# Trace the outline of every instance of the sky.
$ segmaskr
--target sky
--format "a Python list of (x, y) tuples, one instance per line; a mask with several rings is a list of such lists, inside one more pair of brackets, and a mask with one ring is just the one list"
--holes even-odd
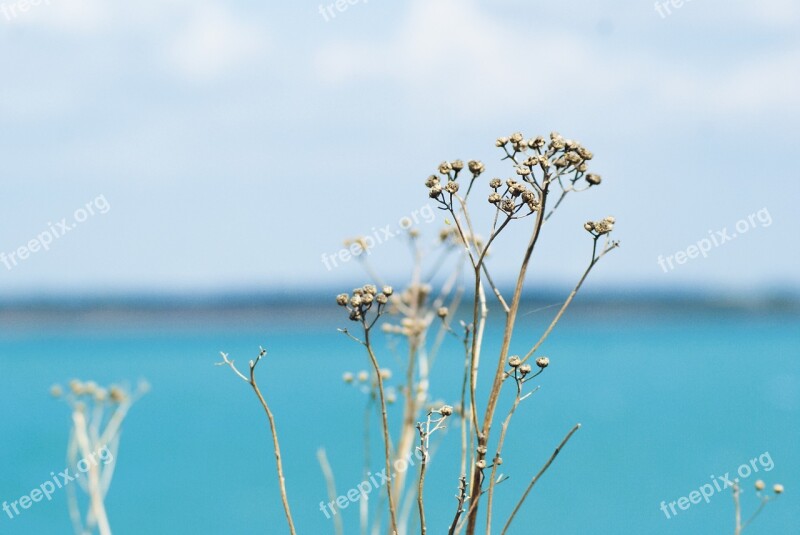
[[(613, 214), (620, 246), (591, 274), (593, 288), (698, 288), (740, 292), (800, 289), (796, 216), (800, 190), (795, 158), (800, 137), (800, 4), (789, 0), (732, 3), (719, 0), (580, 2), (442, 0), (318, 2), (223, 2), (215, 0), (144, 0), (128, 3), (93, 0), (42, 0), (35, 6), (0, 0), (0, 198), (4, 215), (0, 241), (0, 296), (79, 292), (207, 292), (250, 289), (351, 287), (365, 282), (358, 260), (327, 268), (322, 255), (337, 255), (345, 239), (389, 228), (394, 235), (402, 218), (431, 212), (424, 181), (443, 160), (480, 158), (487, 166), (486, 179), (512, 175), (493, 141), (518, 130), (531, 137), (555, 131), (584, 144), (596, 154), (590, 169), (604, 177), (600, 186), (570, 197), (548, 225), (530, 275), (558, 287), (578, 279), (591, 247), (582, 223)], [(498, 281), (511, 281), (531, 227), (522, 222), (500, 239), (489, 264)], [(404, 281), (409, 263), (404, 237), (393, 237), (373, 249), (369, 257), (388, 281)], [(432, 248), (446, 217), (436, 210), (431, 221), (418, 216), (423, 246)], [(704, 257), (692, 249), (713, 240)], [(487, 183), (479, 183), (480, 197), (489, 192)]]

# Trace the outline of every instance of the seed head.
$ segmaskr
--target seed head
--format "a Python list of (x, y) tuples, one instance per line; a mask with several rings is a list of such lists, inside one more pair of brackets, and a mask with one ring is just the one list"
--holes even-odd
[(376, 285), (368, 284), (363, 287), (363, 290), (365, 294), (369, 294), (373, 296), (377, 294), (377, 289)]
[(383, 294), (384, 294), (387, 296), (391, 296), (393, 293), (393, 288), (390, 286), (384, 286), (382, 290)]
[(501, 201), (502, 199), (501, 195), (499, 193), (495, 192), (495, 193), (490, 194), (488, 198), (489, 203), (495, 204)]
[(496, 145), (497, 147), (501, 147), (505, 145), (509, 142), (509, 138), (505, 137), (501, 137), (496, 140)]
[(540, 357), (536, 359), (536, 364), (539, 368), (543, 369), (549, 366), (549, 358), (547, 357)]
[(384, 294), (378, 294), (375, 299), (380, 305), (384, 305), (388, 303), (388, 297)]
[(357, 377), (359, 382), (365, 382), (368, 380), (369, 376), (368, 372), (361, 370), (363, 371), (359, 371)]
[(446, 191), (451, 194), (455, 194), (458, 190), (459, 188), (459, 184), (454, 181), (450, 181), (446, 184), (445, 189)]
[(425, 182), (425, 186), (429, 188), (431, 188), (436, 185), (440, 182), (438, 177), (435, 175), (430, 175)]
[(447, 307), (442, 306), (438, 309), (437, 313), (438, 317), (443, 318), (448, 317), (446, 316), (450, 313)]
[(453, 407), (448, 405), (444, 405), (439, 409), (439, 413), (443, 416), (449, 416), (453, 414)]
[(343, 381), (348, 384), (352, 383), (354, 379), (354, 376), (352, 372), (344, 372), (342, 376)]
[(438, 170), (440, 174), (447, 175), (450, 171), (454, 170), (453, 169), (452, 165), (448, 162), (443, 162), (439, 165)]
[(517, 368), (521, 363), (521, 359), (517, 356), (515, 355), (508, 358), (508, 364), (513, 368)]
[(755, 488), (757, 491), (761, 491), (764, 490), (765, 486), (765, 482), (762, 480), (757, 480), (755, 483)]
[(429, 193), (430, 198), (434, 198), (434, 199), (440, 196), (442, 192), (442, 187), (437, 184), (430, 188)]
[(464, 164), (462, 160), (456, 160), (450, 163), (453, 170), (457, 171), (457, 172), (462, 170), (464, 166)]
[(773, 490), (775, 494), (782, 494), (784, 491), (784, 486), (781, 484), (776, 484), (773, 486)]
[(600, 175), (590, 173), (586, 175), (585, 179), (590, 185), (591, 186), (599, 185), (601, 183), (602, 179)]
[(61, 397), (63, 394), (63, 390), (61, 386), (59, 385), (53, 385), (50, 390), (50, 393), (52, 397), (57, 398)]
[(483, 163), (477, 160), (470, 160), (468, 163), (468, 167), (475, 177), (481, 174), (485, 171), (485, 167)]
[(502, 185), (502, 181), (498, 178), (493, 178), (490, 182), (489, 184), (491, 188), (496, 189), (497, 189)]
[(515, 205), (514, 201), (510, 199), (505, 199), (501, 204), (501, 210), (510, 214), (513, 213), (514, 209), (515, 209)]
[(527, 364), (521, 364), (523, 365), (519, 366), (519, 370), (522, 376), (524, 376), (530, 373), (531, 373), (532, 369), (531, 365)]

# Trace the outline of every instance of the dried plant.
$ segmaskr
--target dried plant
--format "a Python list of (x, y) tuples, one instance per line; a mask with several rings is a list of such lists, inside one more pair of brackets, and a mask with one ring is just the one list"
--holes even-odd
[[(123, 386), (113, 385), (102, 387), (91, 381), (72, 380), (66, 392), (57, 384), (50, 389), (53, 397), (64, 399), (72, 409), (72, 424), (67, 452), (68, 467), (87, 473), (87, 477), (74, 479), (88, 498), (85, 514), (81, 510), (76, 485), (66, 485), (70, 515), (76, 535), (88, 535), (96, 532), (102, 535), (111, 535), (111, 530), (104, 503), (113, 476), (117, 458), (122, 424), (133, 404), (150, 389), (146, 382), (140, 382), (136, 390), (132, 392)], [(103, 462), (98, 462), (98, 456), (103, 457)], [(84, 469), (79, 468), (84, 462)]]
[[(609, 238), (615, 223), (613, 216), (582, 224), (590, 238), (591, 258), (579, 280), (539, 338), (526, 342), (530, 348), (521, 356), (510, 353), (528, 269), (542, 229), (568, 195), (600, 185), (601, 177), (587, 171), (594, 154), (583, 146), (556, 133), (527, 139), (520, 132), (497, 140), (496, 145), (515, 173), (514, 178), (488, 180), (489, 232), (486, 241), (475, 232), (474, 215), (470, 210), (470, 194), (486, 170), (482, 161), (444, 161), (425, 182), (430, 199), (447, 215), (450, 226), (440, 233), (439, 256), (427, 273), (423, 274), (425, 257), (416, 228), (408, 231), (414, 264), (408, 285), (399, 293), (387, 285), (367, 261), (367, 254), (359, 256), (372, 282), (335, 298), (357, 328), (339, 330), (363, 348), (371, 371), (343, 374), (344, 382), (359, 385), (369, 394), (365, 411), (365, 477), (370, 469), (370, 415), (378, 411), (382, 438), (382, 460), (387, 476), (385, 512), (381, 500), (360, 500), (361, 533), (379, 533), (382, 521), (388, 518), (389, 533), (408, 533), (412, 509), (416, 506), (420, 532), (427, 533), (424, 498), (425, 480), (433, 450), (430, 439), (449, 420), (457, 420), (460, 431), (460, 470), (452, 478), (458, 489), (456, 510), (447, 533), (474, 533), (478, 527), (481, 501), (485, 502), (485, 533), (492, 533), (494, 492), (504, 479), (497, 473), (512, 418), (521, 404), (537, 390), (527, 384), (547, 369), (551, 359), (538, 353), (597, 263), (619, 244)], [(510, 298), (505, 297), (491, 275), (488, 259), (491, 245), (511, 225), (526, 225), (530, 234)], [(453, 338), (464, 353), (460, 400), (450, 405), (431, 397), (430, 371), (448, 336)], [(374, 329), (382, 318), (381, 331), (395, 336), (393, 350), (405, 344), (403, 383), (398, 391), (402, 396), (402, 415), (398, 428), (391, 427), (386, 407), (397, 399), (394, 390), (385, 384), (393, 376), (388, 368), (382, 368), (374, 342)], [(487, 288), (497, 300), (504, 330), (500, 350), (490, 363), (493, 371), (485, 408), (477, 405), (478, 375), (489, 309), (486, 296)], [(255, 390), (270, 420), (285, 513), (293, 535), (294, 528), (288, 505), (274, 419), (256, 385), (253, 372), (258, 360), (250, 362), (250, 378), (240, 373), (224, 353), (222, 364), (228, 365)], [(501, 531), (505, 534), (535, 484), (581, 425), (573, 426), (541, 469), (533, 477)], [(490, 440), (501, 392), (508, 383), (516, 394), (495, 440)], [(421, 461), (415, 483), (410, 483), (407, 471), (393, 468), (413, 454)], [(319, 457), (331, 497), (336, 496), (333, 472), (323, 451)], [(464, 318), (455, 323), (464, 294), (472, 296)], [(450, 259), (457, 263), (448, 276), (439, 274)], [(334, 525), (336, 532), (344, 530), (339, 518)], [(367, 240), (357, 238), (352, 242), (366, 244)], [(466, 276), (468, 285), (459, 284)]]
[(765, 482), (761, 480), (756, 481), (754, 487), (756, 491), (756, 495), (760, 501), (759, 507), (756, 510), (744, 523), (742, 522), (740, 498), (741, 494), (741, 489), (737, 479), (733, 484), (733, 497), (735, 509), (735, 528), (734, 535), (741, 535), (744, 531), (755, 519), (769, 502), (775, 499), (784, 492), (784, 488), (782, 484), (777, 484), (773, 485), (773, 495), (768, 495), (762, 494), (766, 486)]
[[(408, 525), (407, 515), (398, 516), (398, 511), (408, 511), (407, 503), (413, 499), (417, 502), (421, 532), (426, 533), (423, 493), (425, 473), (428, 465), (428, 430), (431, 416), (446, 409), (432, 402), (428, 379), (433, 362), (447, 334), (457, 338), (464, 351), (464, 371), (461, 398), (455, 411), (461, 427), (461, 468), (458, 480), (457, 510), (448, 533), (476, 532), (480, 502), (486, 497), (486, 533), (491, 533), (494, 491), (500, 481), (496, 471), (503, 461), (501, 454), (511, 420), (520, 403), (534, 392), (524, 392), (524, 384), (545, 371), (550, 361), (537, 353), (565, 312), (595, 265), (619, 244), (609, 238), (615, 223), (613, 216), (583, 224), (590, 236), (592, 253), (586, 269), (544, 332), (523, 356), (509, 355), (528, 268), (543, 226), (570, 193), (584, 191), (601, 183), (600, 175), (588, 173), (588, 163), (594, 155), (583, 146), (556, 133), (529, 139), (518, 132), (495, 142), (515, 171), (515, 178), (489, 180), (488, 201), (492, 209), (490, 231), (485, 241), (476, 233), (468, 197), (485, 171), (483, 162), (458, 160), (440, 163), (438, 172), (425, 181), (429, 196), (453, 223), (440, 235), (443, 252), (429, 274), (423, 278), (423, 255), (416, 230), (409, 233), (415, 263), (410, 283), (405, 290), (396, 294), (388, 286), (380, 293), (372, 283), (337, 297), (337, 303), (346, 309), (349, 319), (360, 326), (356, 335), (345, 329), (340, 330), (365, 348), (372, 368), (372, 398), (377, 398), (380, 410), (386, 471), (391, 474), (395, 462), (408, 456), (418, 433), (421, 442), (415, 449), (423, 455), (416, 491), (407, 484), (405, 471), (398, 471), (387, 486), (387, 506), (391, 533), (406, 533)], [(383, 380), (371, 333), (380, 317), (396, 317), (396, 321), (382, 325), (384, 332), (401, 335), (408, 348), (405, 375), (403, 416), (394, 443), (387, 416)], [(491, 246), (506, 228), (529, 221), (530, 235), (511, 296), (508, 300), (492, 278), (487, 259)], [(489, 310), (486, 300), (487, 288), (494, 295), (504, 316), (503, 336), (485, 409), (475, 403), (483, 338)], [(464, 291), (458, 286), (464, 262), (446, 278), (437, 292), (431, 287), (446, 254), (462, 255), (471, 278), (472, 307), (457, 333), (452, 324)], [(509, 381), (517, 393), (494, 444), (490, 440), (501, 391)], [(539, 473), (533, 479), (503, 528), (504, 534), (533, 486), (580, 426), (573, 427)], [(366, 270), (377, 284), (384, 283), (361, 254)], [(538, 370), (535, 374), (528, 361), (533, 358)], [(426, 410), (428, 415), (424, 422), (418, 422)], [(438, 329), (436, 336), (429, 336), (432, 329)], [(366, 529), (362, 514), (362, 532)]]
[(291, 535), (296, 535), (294, 523), (290, 508), (285, 482), (281, 453), (276, 425), (273, 414), (259, 388), (255, 376), (255, 370), (257, 365), (266, 354), (265, 348), (260, 348), (259, 354), (255, 360), (249, 361), (249, 375), (246, 376), (237, 369), (233, 360), (230, 360), (228, 354), (221, 353), (223, 361), (216, 364), (218, 365), (229, 366), (236, 375), (251, 386), (266, 414), (269, 423), (273, 444), (282, 503)]

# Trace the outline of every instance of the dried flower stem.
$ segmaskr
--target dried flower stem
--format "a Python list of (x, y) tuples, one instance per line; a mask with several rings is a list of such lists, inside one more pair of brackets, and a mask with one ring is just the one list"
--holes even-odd
[[(329, 499), (332, 503), (335, 501), (338, 494), (336, 488), (334, 474), (327, 458), (326, 452), (324, 448), (319, 448), (317, 452), (317, 456), (319, 464), (325, 478)], [(341, 535), (344, 533), (342, 524), (341, 515), (334, 515), (334, 526), (336, 535)]]
[(591, 271), (603, 256), (618, 246), (618, 242), (607, 242), (602, 252), (596, 256), (597, 236), (594, 241), (594, 245), (592, 259), (590, 263), (575, 287), (571, 292), (546, 330), (539, 339), (523, 358), (521, 362), (524, 363), (530, 358), (547, 338), (555, 327), (575, 297)]
[(581, 424), (576, 424), (565, 437), (542, 468), (531, 481), (526, 490), (514, 509), (506, 523), (500, 535), (505, 535), (517, 513), (530, 492), (536, 483), (552, 463), (560, 452), (565, 446), (572, 436), (581, 426)]
[(249, 379), (236, 368), (233, 361), (228, 359), (228, 354), (222, 353), (223, 362), (217, 365), (223, 365), (227, 364), (238, 376), (250, 385), (258, 398), (267, 416), (272, 437), (282, 503), (291, 535), (296, 535), (296, 531), (290, 509), (285, 483), (281, 454), (275, 421), (272, 413), (266, 401), (259, 388), (254, 374), (256, 366), (267, 353), (262, 347), (256, 359), (249, 362)]
[(363, 343), (367, 350), (376, 378), (378, 388), (380, 405), (381, 407), (382, 427), (384, 442), (384, 452), (386, 472), (389, 480), (386, 486), (389, 505), (390, 523), (393, 535), (397, 535), (396, 505), (393, 498), (393, 479), (391, 467), (390, 436), (389, 438), (388, 419), (383, 381), (380, 368), (376, 357), (373, 351), (370, 340), (370, 329), (365, 319), (361, 321), (364, 327), (365, 338)]

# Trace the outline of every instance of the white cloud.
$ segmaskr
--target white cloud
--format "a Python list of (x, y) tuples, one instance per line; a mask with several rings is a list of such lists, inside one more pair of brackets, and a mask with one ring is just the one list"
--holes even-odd
[[(643, 40), (638, 47), (614, 48), (584, 31), (585, 25), (560, 26), (544, 23), (534, 29), (496, 16), (472, 0), (412, 0), (395, 32), (375, 43), (342, 38), (319, 49), (314, 62), (316, 77), (333, 86), (355, 86), (373, 78), (399, 88), (426, 114), (428, 104), (453, 108), (446, 111), (482, 116), (505, 112), (534, 112), (578, 102), (582, 108), (595, 109), (618, 105), (628, 112), (632, 102), (650, 109), (687, 114), (712, 114), (721, 118), (734, 113), (786, 113), (788, 107), (797, 110), (800, 103), (800, 75), (796, 68), (800, 54), (800, 43), (786, 45), (777, 57), (755, 45), (746, 56), (708, 67), (700, 58), (663, 45), (660, 41)], [(797, 17), (798, 8), (781, 0), (773, 0), (758, 19), (764, 25), (776, 24), (783, 17)], [(673, 36), (679, 40), (682, 31), (676, 23)], [(729, 19), (746, 15), (738, 12), (727, 14)], [(655, 17), (649, 24), (669, 24)], [(739, 23), (731, 23), (731, 33), (736, 31)]]
[(262, 30), (234, 17), (228, 10), (216, 5), (206, 4), (198, 7), (193, 14), (188, 17), (184, 24), (170, 42), (167, 57), (170, 65), (186, 75), (196, 79), (206, 80), (223, 74), (247, 61), (256, 57), (266, 49), (266, 39)]

